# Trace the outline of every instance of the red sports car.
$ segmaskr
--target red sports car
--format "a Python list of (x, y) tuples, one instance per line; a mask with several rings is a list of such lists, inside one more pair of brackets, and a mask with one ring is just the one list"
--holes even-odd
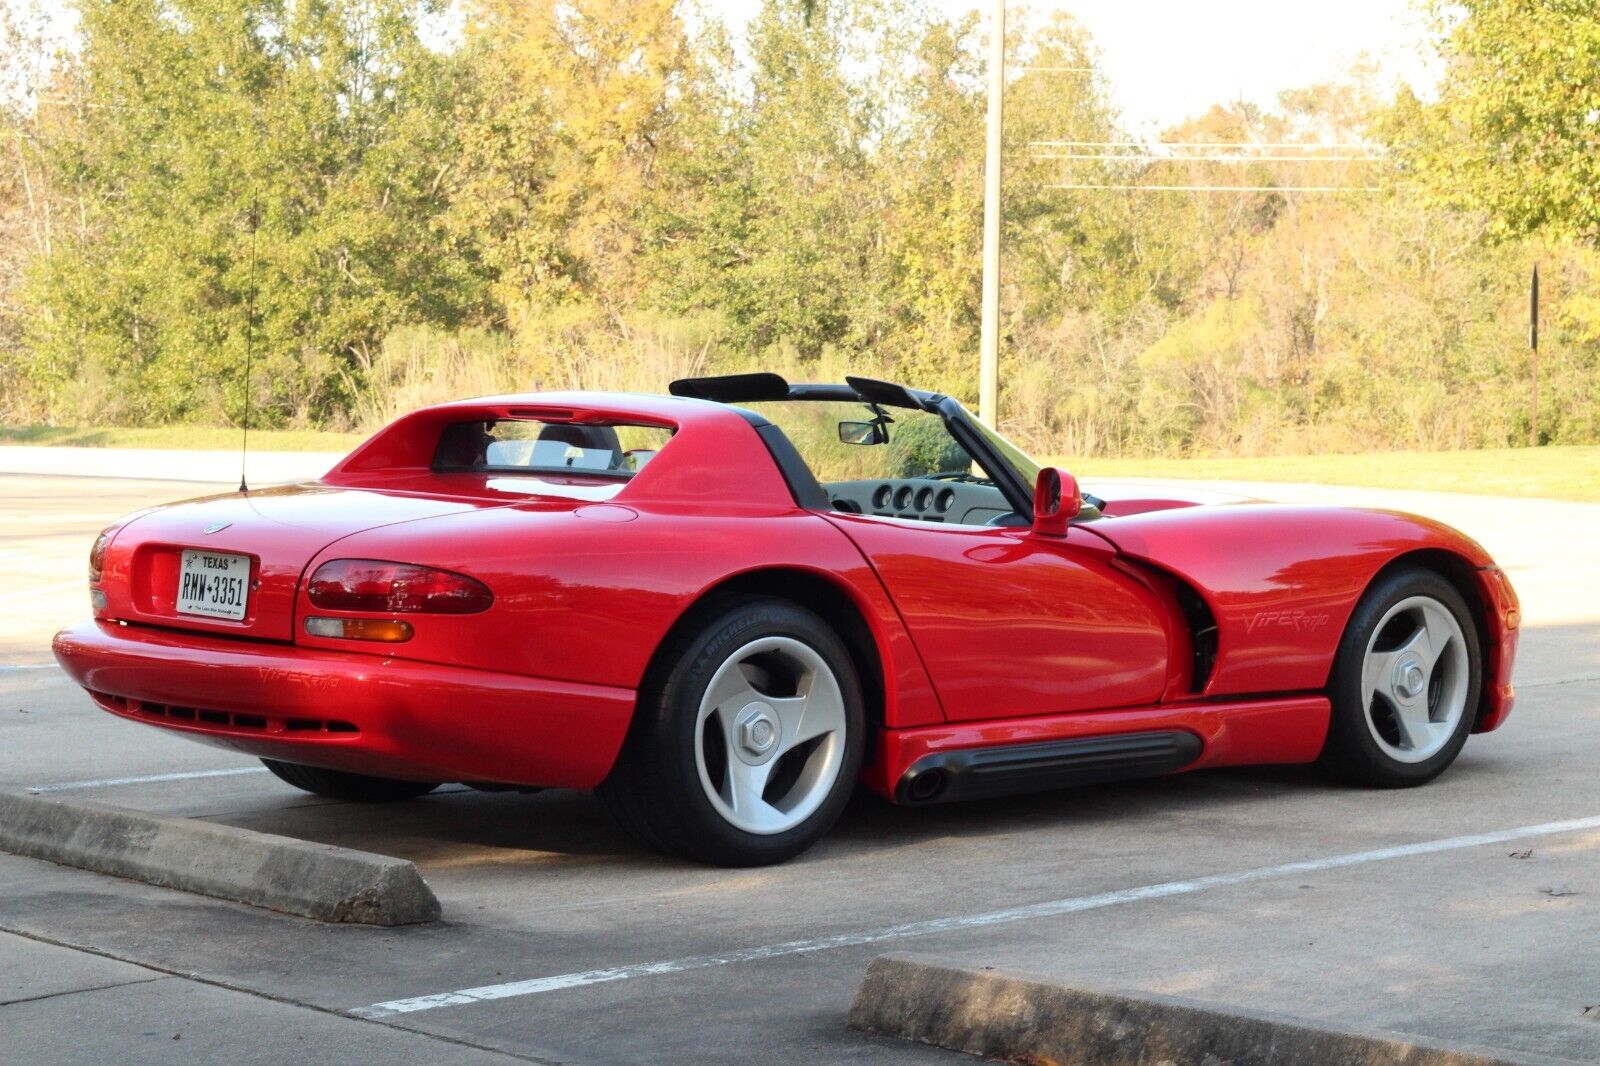
[(761, 373), (676, 381), (670, 397), (587, 393), (517, 395), (432, 406), (395, 421), (314, 483), (182, 502), (121, 519), (98, 536), (89, 561), (94, 618), (56, 636), (59, 663), (109, 713), (260, 757), (283, 781), (318, 794), (358, 800), (406, 800), (449, 780), (487, 788), (592, 787), (646, 844), (717, 864), (764, 864), (796, 855), (830, 828), (858, 779), (896, 804), (924, 804), (1224, 765), (1316, 762), (1371, 786), (1419, 785), (1445, 770), (1471, 733), (1496, 729), (1510, 712), (1519, 605), (1507, 578), (1471, 539), (1423, 517), (1359, 509), (1082, 496), (1070, 474), (1037, 465), (949, 397), (861, 377), (836, 385), (798, 385)]

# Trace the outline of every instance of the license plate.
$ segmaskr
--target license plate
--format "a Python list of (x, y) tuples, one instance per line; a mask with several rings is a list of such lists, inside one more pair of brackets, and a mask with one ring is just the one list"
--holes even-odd
[(192, 550), (183, 550), (181, 560), (176, 605), (177, 613), (240, 621), (247, 613), (248, 591), (250, 576), (250, 556)]

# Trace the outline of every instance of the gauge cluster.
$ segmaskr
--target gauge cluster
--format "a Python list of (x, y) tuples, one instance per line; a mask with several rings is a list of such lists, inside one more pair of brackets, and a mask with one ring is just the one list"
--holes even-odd
[(832, 483), (825, 486), (835, 509), (850, 513), (937, 523), (984, 525), (1012, 511), (1000, 490), (993, 485), (968, 482), (944, 482), (921, 478), (868, 480)]

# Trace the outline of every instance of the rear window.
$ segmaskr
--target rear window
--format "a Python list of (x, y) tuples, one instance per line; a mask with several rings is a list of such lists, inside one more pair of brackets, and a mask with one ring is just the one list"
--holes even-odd
[(665, 427), (618, 423), (575, 423), (519, 419), (464, 422), (445, 427), (431, 465), (436, 472), (477, 472), (493, 474), (534, 474), (625, 481), (644, 468), (669, 441), (672, 431)]

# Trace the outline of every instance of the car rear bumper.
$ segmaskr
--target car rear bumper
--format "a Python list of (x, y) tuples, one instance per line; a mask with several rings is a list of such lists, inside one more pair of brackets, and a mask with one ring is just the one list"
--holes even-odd
[(110, 713), (254, 756), (374, 775), (420, 780), (489, 782), (533, 786), (589, 788), (604, 780), (620, 749), (636, 700), (632, 690), (378, 657), (92, 621), (64, 628), (54, 639), (54, 654), (64, 670)]

